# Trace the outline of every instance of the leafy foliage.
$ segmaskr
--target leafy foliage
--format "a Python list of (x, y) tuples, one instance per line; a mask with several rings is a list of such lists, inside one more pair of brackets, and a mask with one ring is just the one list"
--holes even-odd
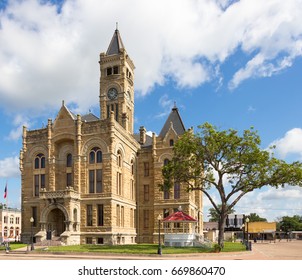
[[(217, 212), (215, 208), (209, 208), (209, 214), (208, 216), (210, 217), (209, 222), (218, 222), (219, 220), (219, 216), (220, 216), (218, 212)], [(228, 210), (227, 214), (231, 214), (235, 212), (235, 210), (233, 209), (229, 209), (231, 210)], [(219, 203), (218, 208), (221, 208), (221, 204), (220, 205)]]
[[(237, 203), (246, 194), (264, 186), (279, 187), (284, 187), (286, 184), (302, 186), (302, 164), (299, 162), (287, 163), (274, 157), (271, 151), (263, 150), (260, 147), (261, 142), (258, 134), (253, 128), (244, 131), (242, 135), (238, 135), (238, 131), (231, 129), (220, 131), (209, 123), (198, 126), (199, 130), (195, 135), (191, 129), (185, 133), (175, 144), (173, 158), (170, 163), (163, 168), (163, 183), (160, 187), (164, 190), (172, 187), (174, 181), (180, 182), (188, 189), (186, 191), (201, 190), (210, 201), (216, 211), (219, 215), (219, 244), (223, 246), (223, 236), (224, 220), (227, 214)], [(209, 191), (215, 188), (221, 201), (216, 202)]]

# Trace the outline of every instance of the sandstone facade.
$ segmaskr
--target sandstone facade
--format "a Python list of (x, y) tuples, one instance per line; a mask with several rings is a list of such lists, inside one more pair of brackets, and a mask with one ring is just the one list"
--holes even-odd
[[(157, 242), (158, 238), (158, 215), (166, 216), (182, 206), (183, 211), (198, 219), (197, 231), (202, 234), (202, 197), (200, 192), (187, 193), (183, 186), (176, 186), (169, 194), (160, 191), (158, 184), (162, 182), (161, 170), (165, 162), (172, 158), (173, 144), (185, 130), (177, 108), (173, 108), (159, 135), (148, 136), (143, 125), (138, 134), (134, 134), (134, 64), (126, 52), (118, 30), (116, 29), (106, 53), (100, 53), (100, 118), (92, 114), (82, 115), (74, 115), (63, 102), (55, 120), (48, 119), (47, 127), (36, 130), (23, 129), (23, 145), (20, 155), (20, 166), (22, 177), (22, 240), (27, 243), (30, 239), (30, 231), (33, 224), (35, 242), (47, 239), (58, 239), (65, 244), (124, 244)], [(30, 222), (31, 216), (35, 221)]]

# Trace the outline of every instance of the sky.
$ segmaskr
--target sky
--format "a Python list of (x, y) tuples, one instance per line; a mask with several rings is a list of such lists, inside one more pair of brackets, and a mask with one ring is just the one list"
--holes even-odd
[[(137, 0), (39, 0), (0, 0), (0, 191), (8, 183), (8, 203), (10, 207), (21, 207), (21, 181), (19, 167), (19, 152), (22, 147), (22, 128), (24, 124), (29, 130), (46, 126), (48, 117), (54, 120), (64, 100), (72, 112), (85, 114), (90, 111), (99, 116), (98, 96), (99, 92), (99, 54), (106, 51), (118, 22), (118, 27), (127, 52), (135, 63), (135, 133), (143, 124), (149, 132), (159, 133), (172, 107), (176, 104), (185, 126), (195, 128), (206, 121), (222, 129), (234, 128), (240, 132), (253, 126), (262, 139), (261, 147), (265, 149), (276, 144), (275, 156), (286, 161), (302, 160), (302, 77), (302, 0), (164, 0), (141, 1)], [(302, 188), (294, 185), (279, 189), (264, 187), (245, 196), (235, 208), (236, 213), (256, 213), (272, 222), (285, 215), (302, 215)], [(212, 206), (205, 198), (204, 205), (204, 217), (207, 221), (207, 209)], [(0, 202), (5, 202), (2, 194)]]

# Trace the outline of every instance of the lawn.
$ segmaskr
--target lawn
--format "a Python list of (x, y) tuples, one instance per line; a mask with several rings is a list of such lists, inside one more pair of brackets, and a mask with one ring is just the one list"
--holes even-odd
[[(11, 250), (16, 250), (14, 249), (22, 248), (28, 245), (26, 244), (25, 244), (17, 242), (15, 243), (16, 242), (13, 242), (9, 243), (9, 246)], [(7, 248), (3, 245), (0, 246), (0, 251), (3, 250), (4, 250)]]
[[(118, 245), (114, 246), (102, 245), (83, 245), (61, 246), (57, 246), (49, 247), (48, 250), (50, 252), (79, 252), (102, 253), (130, 254), (157, 254), (158, 246), (157, 244), (137, 244), (133, 245)], [(162, 254), (178, 254), (201, 253), (206, 253), (213, 252), (213, 248), (188, 247), (168, 247), (162, 246)], [(240, 243), (236, 243), (226, 242), (222, 252), (228, 252), (245, 251), (245, 246)]]

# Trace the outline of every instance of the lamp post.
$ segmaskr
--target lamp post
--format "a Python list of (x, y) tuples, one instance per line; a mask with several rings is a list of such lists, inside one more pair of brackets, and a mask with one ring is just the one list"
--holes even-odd
[(32, 217), (30, 218), (31, 228), (31, 251), (35, 250), (34, 249), (33, 236), (33, 228), (34, 218)]
[(247, 216), (246, 220), (247, 226), (247, 241), (249, 241), (249, 226), (248, 228), (249, 224), (249, 219)]
[(157, 218), (158, 222), (159, 233), (158, 238), (158, 254), (161, 255), (162, 255), (161, 240), (161, 236), (160, 231), (161, 223), (160, 225), (162, 217), (160, 213)]
[(247, 250), (250, 250), (249, 237), (249, 226), (248, 228), (249, 224), (249, 219), (247, 216), (246, 220), (247, 228), (247, 243), (246, 244)]

